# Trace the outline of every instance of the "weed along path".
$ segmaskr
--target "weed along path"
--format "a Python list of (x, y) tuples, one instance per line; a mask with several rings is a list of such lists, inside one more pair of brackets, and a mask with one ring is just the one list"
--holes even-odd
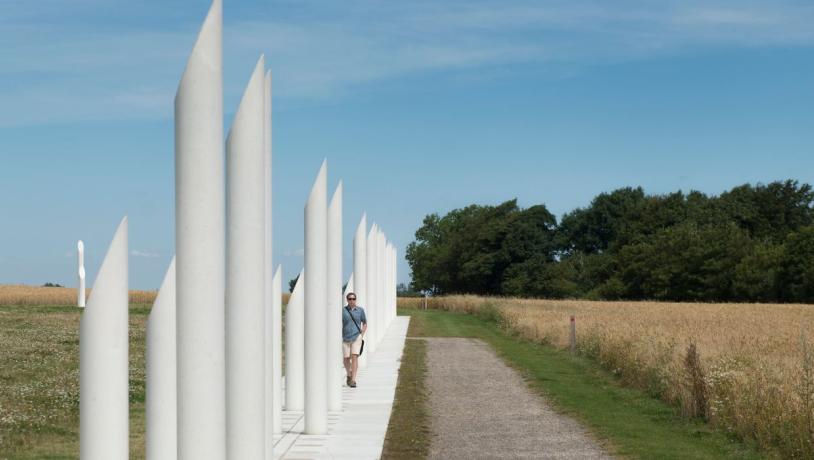
[(575, 420), (553, 411), (540, 396), (532, 393), (520, 375), (501, 360), (487, 344), (477, 339), (463, 338), (427, 338), (427, 384), (430, 413), (430, 425), (433, 436), (430, 442), (429, 459), (478, 458), (610, 458)]

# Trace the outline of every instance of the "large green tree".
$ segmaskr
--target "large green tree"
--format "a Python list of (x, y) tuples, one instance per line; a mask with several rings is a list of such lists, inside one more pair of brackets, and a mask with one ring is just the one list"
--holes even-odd
[(640, 188), (622, 188), (596, 196), (588, 207), (565, 213), (560, 224), (544, 205), (519, 208), (515, 199), (495, 206), (474, 205), (452, 211), (443, 216), (428, 214), (406, 253), (413, 273), (413, 288), (439, 293), (467, 293), (562, 298), (693, 300), (698, 301), (773, 301), (814, 302), (814, 193), (810, 185), (788, 180), (765, 184), (738, 186), (715, 197), (695, 191), (648, 195)]

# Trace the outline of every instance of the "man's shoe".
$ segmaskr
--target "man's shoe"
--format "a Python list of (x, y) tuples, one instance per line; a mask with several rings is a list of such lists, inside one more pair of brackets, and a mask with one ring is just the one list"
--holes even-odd
[(349, 385), (352, 388), (356, 388), (357, 385), (355, 381), (351, 381)]
[(350, 386), (352, 381), (352, 377), (351, 376), (347, 376), (346, 381), (346, 385)]

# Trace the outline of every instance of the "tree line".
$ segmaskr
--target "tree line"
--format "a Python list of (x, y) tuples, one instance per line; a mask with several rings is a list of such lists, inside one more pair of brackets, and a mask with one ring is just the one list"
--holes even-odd
[(588, 207), (576, 209), (564, 215), (559, 223), (543, 204), (521, 209), (515, 199), (495, 206), (471, 205), (445, 214), (427, 214), (405, 254), (412, 271), (411, 288), (438, 294), (464, 293), (526, 297), (698, 301), (814, 302), (814, 195), (811, 185), (789, 180), (762, 184), (737, 186), (715, 197), (697, 191), (649, 195), (641, 188), (622, 188), (596, 196)]

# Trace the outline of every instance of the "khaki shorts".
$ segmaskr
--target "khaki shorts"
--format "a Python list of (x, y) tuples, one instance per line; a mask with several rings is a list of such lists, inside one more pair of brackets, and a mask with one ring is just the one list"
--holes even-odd
[(359, 356), (362, 344), (362, 336), (361, 334), (352, 342), (343, 342), (343, 358), (350, 358), (351, 354)]

